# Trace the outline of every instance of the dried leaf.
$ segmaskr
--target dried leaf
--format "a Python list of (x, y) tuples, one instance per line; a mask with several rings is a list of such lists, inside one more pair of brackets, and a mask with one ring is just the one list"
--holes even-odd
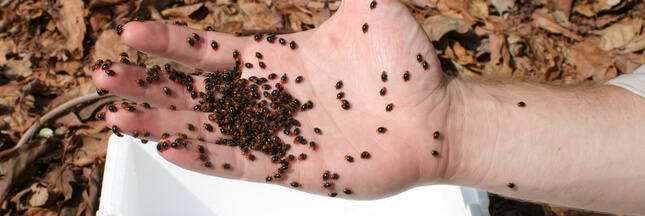
[(489, 11), (487, 3), (482, 0), (474, 0), (470, 2), (468, 9), (469, 13), (473, 16), (480, 19), (484, 20), (488, 17), (489, 13)]
[(30, 208), (21, 215), (24, 216), (56, 216), (59, 215), (55, 212), (51, 211), (47, 209), (39, 208)]
[(81, 59), (83, 54), (83, 40), (86, 30), (86, 26), (84, 22), (84, 11), (83, 13), (84, 3), (80, 0), (61, 0), (59, 4), (61, 6), (59, 14), (61, 16), (56, 22), (56, 27), (65, 39), (63, 42), (65, 49), (70, 52), (75, 59)]
[(46, 186), (50, 192), (63, 195), (65, 200), (71, 199), (74, 192), (72, 184), (77, 184), (81, 181), (79, 168), (68, 165), (50, 164), (49, 168), (43, 178), (39, 180), (40, 183)]
[(496, 8), (498, 12), (504, 16), (508, 13), (506, 12), (512, 11), (515, 7), (515, 1), (501, 0), (487, 0), (489, 4), (491, 4)]
[(6, 56), (7, 54), (16, 53), (16, 46), (12, 39), (4, 39), (2, 40), (0, 40), (0, 66), (3, 66), (8, 63)]
[(205, 4), (201, 3), (199, 4), (195, 4), (187, 5), (179, 7), (168, 8), (161, 11), (161, 15), (162, 15), (171, 19), (190, 19), (190, 15), (204, 6), (204, 5)]
[(94, 50), (95, 50), (94, 54), (92, 57), (92, 61), (96, 61), (99, 59), (114, 59), (112, 60), (120, 59), (119, 54), (122, 52), (126, 52), (130, 56), (132, 60), (137, 60), (135, 59), (138, 54), (136, 50), (124, 44), (116, 33), (115, 31), (103, 31), (100, 35), (96, 42)]
[(621, 23), (617, 23), (603, 30), (601, 37), (600, 44), (599, 42), (598, 47), (606, 51), (609, 51), (616, 48), (622, 47), (626, 45), (632, 41), (635, 37), (639, 35), (643, 26), (643, 19), (633, 19), (635, 20), (628, 19)]
[(101, 145), (101, 140), (85, 135), (80, 135), (80, 143), (76, 147), (73, 154), (68, 157), (66, 157), (65, 162), (75, 164), (76, 166), (83, 167), (92, 164), (96, 158), (101, 158), (106, 156), (107, 149), (107, 145)]
[(471, 27), (474, 23), (474, 22), (443, 15), (438, 15), (428, 18), (422, 25), (424, 30), (428, 36), (432, 41), (437, 41), (447, 33), (452, 31), (456, 31), (458, 33), (465, 33), (472, 29)]
[(611, 58), (607, 53), (596, 46), (592, 44), (585, 42), (574, 44), (570, 49), (572, 58), (577, 69), (578, 74), (582, 75), (583, 78), (586, 79), (593, 76), (593, 79), (597, 81), (604, 82), (614, 77), (618, 74), (614, 66), (613, 68), (613, 62)]
[(33, 70), (31, 68), (32, 64), (30, 60), (32, 54), (30, 54), (26, 56), (21, 60), (9, 60), (4, 69), (4, 76), (9, 79), (12, 80), (20, 79), (28, 77), (32, 75), (33, 74)]
[(555, 18), (549, 14), (546, 9), (536, 9), (531, 15), (534, 25), (544, 29), (552, 33), (561, 34), (565, 36), (578, 41), (583, 41), (582, 37), (563, 27), (555, 22)]

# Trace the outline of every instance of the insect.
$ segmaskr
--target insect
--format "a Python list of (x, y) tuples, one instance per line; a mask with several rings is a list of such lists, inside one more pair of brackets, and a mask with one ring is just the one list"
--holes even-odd
[(200, 36), (198, 34), (194, 33), (192, 33), (193, 38), (197, 41), (199, 41), (200, 40)]
[(316, 127), (315, 129), (314, 127), (314, 132), (317, 134), (322, 135), (322, 133), (321, 129), (320, 129)]
[(333, 186), (333, 182), (325, 182), (323, 185), (324, 188), (331, 188), (329, 187)]
[(344, 98), (345, 95), (344, 92), (340, 92), (336, 95), (337, 99), (340, 99)]
[(135, 109), (133, 106), (128, 106), (127, 105), (126, 110), (131, 112), (136, 110)]
[(191, 93), (190, 94), (192, 99), (194, 99), (198, 96), (196, 91), (191, 91)]
[(174, 105), (170, 105), (169, 108), (171, 110), (176, 110), (176, 106)]
[(238, 50), (234, 50), (233, 54), (233, 58), (236, 59), (239, 57), (239, 53)]
[(144, 81), (141, 79), (139, 78), (135, 81), (137, 82), (139, 86), (144, 86)]
[(297, 78), (296, 76), (295, 82), (297, 83), (301, 83), (303, 81), (303, 77), (302, 76), (298, 76)]
[(348, 194), (348, 195), (353, 193), (352, 192), (349, 188), (344, 188), (343, 191), (343, 193)]
[(365, 151), (361, 153), (361, 158), (364, 159), (369, 159), (371, 156), (369, 152)]
[(198, 155), (197, 159), (203, 161), (205, 161), (207, 158), (208, 157), (204, 154), (199, 154), (201, 155)]
[(370, 8), (371, 10), (375, 9), (376, 5), (377, 7), (377, 2), (374, 0), (370, 3)]
[(362, 25), (362, 29), (363, 33), (366, 33), (367, 32), (369, 27), (367, 23), (365, 23)]
[(439, 131), (435, 131), (433, 134), (433, 139), (437, 139), (441, 136), (440, 135)]
[(384, 87), (380, 90), (379, 94), (382, 96), (385, 96), (387, 92), (387, 88), (385, 87)]
[(195, 126), (189, 123), (188, 124), (187, 122), (186, 127), (189, 131), (194, 131), (195, 128), (193, 127)]
[(309, 145), (311, 146), (309, 147), (313, 150), (316, 150), (317, 148), (317, 144), (313, 141), (311, 141)]
[(391, 103), (386, 106), (386, 111), (388, 112), (392, 111), (393, 107), (393, 103)]
[(273, 177), (269, 176), (268, 176), (265, 178), (266, 182), (271, 182), (273, 179)]
[(507, 187), (513, 189), (511, 188), (515, 188), (515, 185), (512, 181), (511, 183), (507, 183), (506, 187), (507, 185)]
[(417, 61), (419, 62), (423, 61), (423, 57), (419, 52), (416, 57)]
[(198, 151), (202, 154), (204, 154), (205, 150), (205, 149), (202, 145), (198, 145), (197, 147)]
[(517, 103), (517, 106), (520, 107), (525, 107), (526, 105), (526, 103), (522, 101), (521, 101)]
[(140, 140), (142, 144), (146, 144), (148, 141), (149, 140), (142, 139)]
[(218, 43), (214, 40), (212, 40), (211, 43), (211, 47), (213, 50), (217, 50), (219, 46), (218, 47)]
[(350, 103), (346, 100), (342, 100), (342, 102), (341, 107), (346, 110), (349, 110), (351, 107)]
[(212, 167), (212, 163), (208, 161), (204, 161), (202, 164), (203, 166), (207, 168), (211, 168)]
[(270, 35), (266, 38), (269, 43), (274, 43), (275, 37), (277, 37), (273, 34)]
[(170, 135), (167, 133), (163, 133), (161, 137), (161, 139), (167, 139)]
[(253, 161), (257, 158), (252, 154), (250, 154), (247, 156), (248, 160)]
[(354, 162), (354, 158), (352, 156), (348, 155), (346, 155), (345, 158), (347, 161), (351, 163), (352, 162)]
[(121, 35), (123, 33), (123, 29), (122, 24), (121, 26), (120, 24), (116, 26), (116, 31), (117, 35)]
[(268, 79), (272, 80), (276, 78), (278, 76), (274, 73), (272, 73), (268, 75)]
[(410, 77), (410, 75), (409, 71), (405, 71), (403, 75), (403, 79), (405, 83), (406, 82), (409, 81)]
[(111, 112), (116, 112), (117, 110), (116, 106), (115, 106), (111, 104), (111, 105), (108, 106), (108, 110)]
[(200, 141), (204, 142), (204, 138), (203, 138), (199, 136), (195, 138), (199, 141)]
[(287, 75), (285, 74), (284, 73), (282, 77), (281, 75), (281, 80), (282, 84), (286, 83), (287, 81)]
[(98, 95), (101, 96), (108, 94), (109, 92), (108, 90), (97, 88), (97, 90), (96, 90)]
[(258, 33), (254, 35), (254, 38), (256, 42), (258, 42), (262, 39), (263, 35), (260, 33)]
[(292, 40), (289, 44), (290, 48), (293, 50), (295, 50), (297, 48), (297, 44), (293, 41)]
[(261, 61), (257, 64), (259, 65), (261, 69), (265, 69), (266, 68), (266, 64), (263, 62)]
[(255, 54), (256, 58), (261, 59), (263, 58), (262, 54), (260, 52), (256, 52)]
[(439, 152), (435, 150), (432, 150), (431, 152), (432, 156), (436, 156), (435, 157), (439, 155)]
[(377, 132), (381, 134), (385, 133), (387, 130), (385, 127), (379, 127), (378, 129), (377, 127)]
[(325, 181), (329, 179), (330, 177), (330, 171), (328, 170), (326, 170), (322, 176), (322, 179)]
[(203, 30), (208, 31), (215, 31), (213, 27), (212, 26), (208, 26)]
[(171, 91), (168, 87), (164, 87), (163, 89), (165, 94), (167, 95), (171, 95)]
[(170, 147), (174, 149), (176, 149), (178, 146), (179, 145), (175, 142), (174, 142), (170, 144)]
[(139, 16), (135, 18), (135, 21), (144, 21), (144, 18), (140, 16)]
[(285, 45), (286, 44), (286, 40), (284, 38), (280, 38), (279, 41), (279, 42), (281, 45)]
[(388, 78), (386, 71), (383, 71), (381, 75), (381, 79), (384, 83), (385, 82), (389, 79)]
[(188, 37), (187, 40), (187, 41), (190, 46), (194, 46), (195, 42), (195, 41), (192, 37)]
[(150, 135), (151, 134), (147, 131), (142, 131), (142, 135), (145, 137), (149, 137)]
[(103, 121), (105, 118), (105, 112), (101, 112), (102, 113), (98, 113), (96, 116), (97, 119)]
[(168, 142), (163, 142), (161, 146), (162, 148), (162, 150), (164, 150), (168, 149), (169, 145)]
[(221, 166), (223, 168), (226, 170), (229, 170), (231, 167), (231, 165), (227, 163), (222, 163)]
[(146, 102), (145, 102), (140, 105), (145, 108), (150, 108), (150, 104)]
[(307, 156), (306, 154), (302, 153), (301, 153), (298, 158), (300, 160), (306, 160)]
[(213, 130), (213, 126), (207, 123), (204, 123), (204, 126), (205, 130), (206, 130), (210, 132), (214, 131)]
[(342, 80), (340, 80), (335, 84), (335, 88), (338, 90), (342, 88), (343, 87), (343, 83)]
[(296, 188), (300, 186), (300, 184), (298, 182), (294, 181), (293, 182), (292, 181), (290, 185), (293, 187), (297, 187)]
[(427, 61), (423, 60), (422, 62), (422, 66), (424, 69), (428, 69), (429, 65)]
[(340, 176), (336, 173), (333, 173), (331, 176), (331, 177), (333, 180), (337, 180), (339, 177)]
[[(299, 135), (300, 133), (300, 129), (299, 128), (295, 128), (293, 132), (295, 135)], [(296, 136), (296, 139), (301, 140), (302, 138), (302, 136), (298, 136), (297, 138)]]
[(276, 173), (274, 176), (275, 179), (279, 179), (283, 176), (279, 173)]
[(335, 192), (330, 192), (332, 193), (328, 193), (328, 196), (332, 197), (336, 197), (338, 194)]
[(108, 69), (107, 71), (106, 69), (106, 74), (109, 76), (114, 76), (115, 75), (115, 71), (110, 69)]
[(245, 63), (245, 67), (249, 69), (251, 69), (253, 67), (252, 63), (247, 63), (249, 62)]

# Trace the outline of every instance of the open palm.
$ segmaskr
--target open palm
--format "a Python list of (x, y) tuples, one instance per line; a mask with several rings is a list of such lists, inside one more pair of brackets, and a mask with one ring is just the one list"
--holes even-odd
[[(298, 157), (302, 152), (308, 156), (305, 160), (294, 160), (282, 179), (274, 179), (269, 183), (289, 186), (294, 181), (299, 182), (301, 190), (326, 195), (335, 192), (341, 197), (352, 199), (371, 199), (392, 195), (417, 185), (441, 182), (447, 163), (450, 130), (446, 131), (451, 103), (446, 83), (449, 79), (442, 74), (432, 45), (419, 25), (402, 4), (393, 0), (380, 0), (375, 8), (371, 9), (369, 0), (344, 1), (337, 13), (321, 26), (309, 31), (276, 36), (286, 40), (287, 44), (282, 46), (277, 40), (269, 44), (265, 35), (259, 43), (252, 37), (242, 37), (151, 22), (130, 22), (123, 27), (122, 39), (129, 45), (146, 53), (172, 59), (185, 65), (205, 71), (215, 71), (233, 67), (235, 63), (232, 53), (238, 49), (242, 63), (253, 63), (253, 68), (242, 67), (243, 79), (251, 76), (266, 77), (271, 73), (277, 73), (279, 78), (268, 82), (273, 85), (284, 73), (289, 77), (284, 89), (302, 102), (313, 101), (313, 109), (294, 115), (301, 124), (300, 135), (318, 144), (314, 151), (309, 145), (292, 144), (294, 137), (279, 133), (282, 140), (292, 145), (289, 153)], [(216, 176), (262, 182), (269, 176), (274, 176), (279, 165), (271, 162), (271, 155), (251, 151), (257, 158), (253, 161), (248, 160), (239, 149), (213, 144), (217, 139), (229, 137), (221, 134), (217, 128), (210, 133), (200, 125), (209, 122), (208, 113), (192, 111), (199, 100), (191, 98), (184, 87), (171, 81), (165, 75), (158, 81), (141, 87), (134, 80), (144, 78), (144, 68), (115, 62), (110, 68), (118, 74), (109, 77), (101, 68), (95, 71), (94, 80), (100, 87), (124, 98), (140, 102), (148, 102), (154, 107), (149, 109), (137, 109), (133, 112), (120, 111), (107, 113), (106, 120), (110, 126), (117, 125), (124, 134), (132, 134), (134, 130), (149, 131), (153, 140), (160, 140), (163, 133), (175, 134), (179, 132), (186, 134), (191, 144), (184, 147), (164, 151), (160, 154), (172, 163), (190, 170)], [(197, 158), (197, 145), (205, 146), (205, 154), (214, 166), (206, 169)], [(205, 92), (203, 76), (194, 76), (194, 89)], [(336, 95), (341, 92), (350, 104), (349, 109), (343, 109)], [(195, 32), (202, 38), (191, 47), (185, 40)], [(326, 170), (339, 175), (338, 179), (324, 181), (322, 177)], [(369, 151), (370, 159), (361, 159), (362, 151)], [(196, 130), (190, 131), (184, 126), (188, 123), (195, 125)], [(217, 50), (212, 49), (210, 43), (214, 40), (219, 44)], [(346, 188), (352, 189), (351, 196), (341, 192)], [(298, 45), (294, 50), (288, 46), (292, 40)], [(171, 95), (163, 94), (164, 86), (172, 91)], [(336, 90), (335, 85), (341, 79), (343, 87)], [(222, 163), (230, 164), (228, 171), (220, 167)], [(298, 84), (293, 80), (300, 75), (304, 79)], [(330, 188), (322, 187), (325, 182), (334, 182)], [(353, 156), (354, 162), (347, 161), (345, 155)], [(263, 70), (258, 64), (259, 60), (267, 66)], [(383, 133), (376, 132), (379, 127), (387, 128)], [(261, 61), (256, 57), (256, 51), (263, 55)], [(409, 72), (409, 80), (404, 80), (405, 71)], [(387, 104), (393, 104), (391, 111), (386, 111)], [(384, 70), (387, 75), (386, 82), (381, 77)], [(321, 134), (314, 133), (314, 128), (320, 128)], [(418, 53), (424, 58), (421, 62), (417, 60)], [(205, 138), (204, 142), (196, 140), (198, 136)], [(174, 104), (178, 110), (167, 109)], [(435, 131), (441, 132), (437, 139), (434, 135)], [(366, 23), (368, 27), (365, 33), (362, 26)], [(388, 90), (382, 96), (381, 91), (384, 87)], [(428, 62), (425, 69), (422, 61)]]

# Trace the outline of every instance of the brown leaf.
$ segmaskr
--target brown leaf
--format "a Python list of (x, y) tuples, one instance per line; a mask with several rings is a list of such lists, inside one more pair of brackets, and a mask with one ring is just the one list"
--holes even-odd
[(9, 79), (12, 80), (20, 79), (28, 77), (32, 75), (33, 74), (33, 70), (31, 68), (32, 64), (30, 59), (32, 55), (33, 54), (28, 54), (28, 55), (22, 58), (22, 60), (9, 60), (4, 69), (4, 76)]
[(100, 35), (96, 42), (94, 49), (95, 51), (92, 57), (93, 63), (99, 59), (112, 59), (116, 61), (116, 59), (120, 59), (119, 54), (122, 52), (126, 52), (130, 57), (131, 61), (136, 61), (136, 57), (138, 56), (138, 52), (134, 49), (124, 44), (116, 33), (115, 31), (103, 31)]
[(97, 157), (98, 158), (105, 157), (107, 150), (107, 145), (101, 145), (101, 140), (85, 135), (80, 135), (80, 142), (74, 150), (74, 153), (65, 158), (65, 162), (74, 164), (80, 167), (83, 167), (93, 163)]
[(198, 3), (200, 4), (195, 4), (187, 5), (179, 7), (168, 8), (161, 11), (161, 15), (165, 17), (167, 17), (171, 20), (180, 19), (191, 19), (189, 16), (196, 11), (203, 7), (205, 5), (202, 3)]
[(37, 158), (56, 145), (47, 144), (45, 139), (42, 139), (28, 142), (20, 148), (4, 156), (0, 156), (0, 200), (4, 200), (8, 192), (17, 185), (21, 184), (32, 177), (29, 177), (39, 168), (32, 165)]
[(86, 30), (84, 19), (84, 11), (83, 13), (84, 3), (80, 0), (61, 0), (59, 3), (61, 8), (60, 9), (56, 23), (56, 27), (58, 31), (64, 38), (63, 44), (65, 49), (70, 52), (74, 59), (81, 59), (83, 54), (83, 41)]
[(73, 188), (71, 184), (77, 184), (81, 181), (80, 176), (80, 168), (69, 165), (50, 164), (48, 169), (46, 173), (43, 178), (39, 180), (40, 183), (46, 186), (50, 192), (63, 195), (65, 200), (71, 199), (74, 192)]
[(39, 208), (30, 208), (21, 215), (24, 216), (56, 216), (59, 215), (55, 212), (51, 211), (47, 209)]
[(582, 42), (574, 45), (570, 48), (571, 56), (579, 74), (585, 79), (593, 76), (593, 79), (597, 81), (604, 82), (616, 76), (616, 70), (613, 66), (613, 62), (611, 58), (607, 53), (596, 46), (590, 43), (586, 42)]
[(447, 33), (453, 31), (455, 31), (462, 34), (472, 30), (471, 26), (475, 23), (474, 22), (448, 16), (444, 15), (437, 15), (429, 18), (422, 24), (424, 30), (428, 36), (432, 41), (437, 41)]
[(606, 51), (609, 51), (616, 48), (622, 47), (626, 45), (632, 41), (635, 37), (639, 35), (643, 26), (643, 19), (624, 19), (622, 23), (617, 23), (603, 30), (601, 37), (600, 44), (599, 42), (598, 47)]
[(550, 15), (546, 9), (536, 9), (531, 15), (534, 25), (544, 29), (552, 33), (561, 34), (565, 36), (578, 41), (582, 41), (583, 39), (582, 37), (567, 29), (563, 27), (556, 22), (554, 16)]
[(8, 54), (16, 53), (16, 46), (12, 39), (4, 39), (2, 40), (0, 40), (0, 66), (3, 66), (8, 63), (6, 56)]

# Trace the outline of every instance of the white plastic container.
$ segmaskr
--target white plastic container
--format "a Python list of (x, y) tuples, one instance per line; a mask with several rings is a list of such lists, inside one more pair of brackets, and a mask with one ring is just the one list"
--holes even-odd
[(109, 143), (98, 216), (139, 215), (202, 215), (243, 216), (270, 215), (283, 216), (287, 215), (328, 216), (351, 215), (434, 215), (459, 216), (488, 216), (488, 197), (485, 191), (456, 186), (440, 185), (418, 187), (388, 198), (370, 201), (355, 201), (310, 194), (275, 185), (239, 181), (209, 176), (185, 170), (166, 161), (156, 151), (156, 143), (141, 144), (138, 140), (128, 136), (121, 138), (113, 135), (110, 139)]

